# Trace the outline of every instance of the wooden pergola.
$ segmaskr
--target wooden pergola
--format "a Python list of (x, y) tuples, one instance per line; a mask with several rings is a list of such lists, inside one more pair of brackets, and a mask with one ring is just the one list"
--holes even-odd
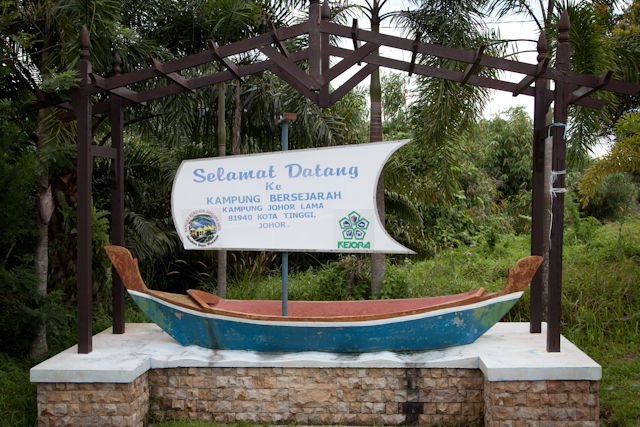
[[(361, 30), (354, 19), (352, 28), (329, 22), (330, 10), (327, 2), (320, 6), (319, 0), (310, 0), (309, 18), (306, 22), (278, 30), (272, 25), (269, 33), (223, 46), (210, 41), (208, 50), (164, 63), (151, 58), (149, 67), (120, 75), (120, 58), (114, 53), (113, 75), (107, 78), (91, 73), (89, 32), (84, 27), (80, 35), (80, 60), (77, 66), (81, 80), (80, 87), (66, 92), (71, 102), (60, 102), (38, 90), (36, 109), (57, 106), (69, 111), (58, 115), (62, 121), (77, 120), (78, 222), (77, 226), (78, 294), (78, 353), (92, 352), (92, 300), (91, 183), (93, 156), (111, 158), (112, 198), (112, 244), (124, 246), (124, 193), (123, 108), (186, 92), (194, 92), (204, 87), (269, 70), (320, 107), (330, 107), (380, 66), (419, 75), (444, 79), (470, 85), (534, 97), (531, 255), (543, 255), (544, 181), (544, 142), (549, 134), (553, 139), (552, 175), (555, 179), (551, 191), (553, 197), (549, 263), (547, 351), (560, 352), (563, 219), (564, 204), (567, 110), (569, 103), (601, 110), (607, 102), (589, 97), (596, 91), (601, 90), (635, 96), (640, 90), (640, 86), (613, 80), (611, 71), (598, 76), (570, 72), (569, 18), (566, 10), (561, 16), (555, 69), (550, 67), (544, 33), (539, 38), (537, 64), (528, 64), (484, 54), (484, 45), (474, 52), (422, 42), (419, 34), (414, 40)], [(124, 334), (124, 287), (115, 270), (113, 276), (113, 334)], [(531, 284), (531, 333), (540, 333), (542, 316), (542, 276), (539, 270)], [(111, 147), (92, 146), (92, 120), (107, 115), (111, 125)], [(418, 53), (468, 63), (464, 72), (422, 65), (417, 62)], [(188, 80), (178, 72), (211, 62), (221, 63), (225, 70)], [(474, 74), (481, 66), (523, 75), (518, 84)], [(268, 59), (245, 66), (237, 66), (228, 58), (257, 48)], [(376, 51), (381, 45), (411, 52), (411, 62), (378, 56)], [(143, 92), (134, 92), (127, 86), (158, 77), (167, 79), (170, 84)], [(309, 34), (308, 49), (289, 53), (282, 41)], [(366, 65), (331, 93), (330, 82), (360, 62)], [(352, 39), (353, 50), (330, 45), (330, 36)], [(545, 115), (554, 101), (554, 124), (545, 126)], [(92, 94), (109, 93), (108, 101), (92, 104)], [(295, 64), (301, 61), (308, 61), (308, 74)], [(554, 90), (547, 89), (547, 80), (554, 80)], [(331, 67), (330, 57), (343, 58)]]

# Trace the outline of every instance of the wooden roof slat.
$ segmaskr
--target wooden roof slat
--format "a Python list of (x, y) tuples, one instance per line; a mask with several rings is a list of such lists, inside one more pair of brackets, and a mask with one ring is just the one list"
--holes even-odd
[(471, 76), (478, 67), (483, 57), (486, 46), (485, 45), (481, 45), (475, 55), (474, 61), (471, 63), (469, 63), (465, 71), (464, 71), (462, 79), (459, 86), (464, 86), (467, 82)]
[(368, 64), (360, 70), (353, 76), (349, 79), (333, 92), (330, 95), (330, 106), (334, 105), (338, 101), (358, 84), (364, 79), (371, 74), (371, 73), (380, 66), (373, 64)]
[(318, 90), (322, 85), (301, 69), (290, 59), (286, 57), (271, 46), (266, 45), (260, 47), (260, 50), (270, 59), (290, 75), (290, 76), (310, 90)]
[(418, 49), (421, 42), (422, 34), (421, 32), (417, 32), (416, 37), (413, 43), (412, 50), (412, 55), (408, 72), (408, 76), (410, 77), (412, 76), (416, 61), (418, 52)]
[[(414, 70), (415, 74), (425, 75), (424, 76), (440, 78), (457, 82), (461, 81), (463, 73), (458, 71), (449, 70), (417, 64)], [(471, 75), (467, 83), (477, 86), (509, 92), (513, 92), (516, 88), (517, 84), (475, 75)], [(361, 61), (401, 71), (407, 71), (411, 63), (379, 56), (369, 55)], [(590, 98), (584, 98), (576, 102), (576, 105), (586, 106), (593, 108), (601, 109), (607, 102)], [(349, 55), (352, 51), (346, 49), (335, 47), (331, 47), (331, 54), (340, 57)], [(521, 93), (530, 96), (534, 96), (534, 88), (530, 87), (526, 89)], [(554, 91), (549, 91), (552, 95)]]
[[(169, 73), (176, 72), (202, 65), (214, 61), (215, 59), (211, 51), (208, 50), (163, 63), (163, 69), (165, 73)], [(219, 55), (224, 58), (251, 50), (256, 49), (265, 44), (270, 44), (272, 41), (271, 35), (267, 33), (258, 36), (243, 40), (219, 47)], [(148, 67), (143, 69), (134, 71), (116, 76), (109, 77), (105, 79), (105, 89), (111, 89), (117, 87), (130, 85), (154, 78), (157, 76), (152, 67)], [(307, 31), (308, 26), (306, 22), (278, 30), (278, 37), (283, 40), (301, 35)]]
[(221, 63), (225, 67), (233, 74), (236, 79), (243, 80), (239, 73), (237, 65), (227, 58), (221, 56), (219, 47), (217, 45), (213, 40), (209, 39), (207, 43), (209, 47), (217, 61)]
[(334, 66), (322, 74), (322, 86), (329, 84), (334, 79), (352, 67), (357, 63), (360, 63), (362, 59), (380, 47), (380, 44), (371, 43), (367, 43), (355, 51), (353, 51), (351, 55), (344, 57), (344, 59)]
[[(418, 53), (469, 63), (473, 62), (475, 58), (475, 53), (460, 49), (425, 43), (420, 43)], [(511, 60), (484, 55), (481, 66), (535, 76), (538, 65), (523, 63)], [(592, 87), (597, 86), (599, 77), (568, 71), (562, 71), (549, 68), (538, 78), (543, 78), (570, 82), (577, 85)], [(360, 40), (379, 44), (408, 51), (412, 51), (413, 41), (399, 37), (376, 33), (360, 29), (358, 33)], [(622, 94), (634, 95), (640, 92), (640, 86), (629, 83), (612, 80), (601, 89)], [(321, 24), (321, 31), (347, 38), (351, 38), (350, 29), (351, 28), (324, 21)]]
[[(280, 67), (293, 79), (310, 91), (315, 91), (326, 85), (350, 65), (362, 62), (428, 76), (442, 78), (520, 94), (532, 95), (529, 85), (538, 77), (568, 82), (582, 87), (575, 92), (571, 103), (600, 109), (607, 102), (587, 97), (596, 90), (604, 90), (625, 94), (634, 95), (640, 92), (640, 86), (605, 78), (547, 68), (548, 62), (541, 62), (535, 65), (483, 55), (478, 63), (478, 53), (442, 46), (412, 40), (361, 30), (357, 26), (349, 28), (323, 20), (319, 25), (321, 32), (349, 38), (358, 42), (362, 40), (368, 44), (384, 45), (413, 52), (411, 63), (366, 55), (367, 60), (343, 61), (326, 71), (320, 82), (311, 77), (293, 63), (300, 59), (299, 52), (289, 53), (290, 60), (270, 46), (275, 35), (279, 41), (308, 32), (311, 26), (310, 21), (251, 38), (185, 57), (129, 73), (105, 78), (95, 75), (95, 85), (86, 89), (90, 96), (105, 90), (121, 97), (128, 103), (142, 103), (188, 90), (192, 91), (201, 87), (262, 71), (273, 70)], [(477, 79), (471, 75), (470, 67), (463, 73), (415, 64), (415, 57), (418, 53), (440, 57), (519, 73), (528, 75), (518, 84), (489, 79)], [(189, 80), (175, 73), (180, 70), (204, 64), (252, 49), (260, 49), (271, 60), (238, 68), (232, 61), (224, 61), (227, 71)], [(131, 84), (157, 77), (160, 73), (175, 83), (139, 94), (122, 86)], [(51, 97), (45, 100), (41, 98), (35, 107), (42, 108), (52, 105), (70, 108), (70, 103), (59, 103)], [(340, 50), (337, 56), (353, 58), (354, 51)], [(63, 113), (59, 117), (66, 121), (74, 118), (73, 114)], [(69, 96), (77, 96), (78, 88), (63, 92)]]
[(602, 88), (608, 84), (613, 74), (613, 71), (609, 70), (598, 77), (599, 84), (593, 87), (588, 87), (584, 86), (574, 91), (572, 95), (571, 102), (575, 102), (588, 96), (594, 92)]
[(360, 48), (361, 47), (361, 43), (358, 37), (359, 32), (358, 21), (357, 19), (353, 19), (353, 23), (351, 29), (351, 36), (352, 42), (353, 40), (354, 51)]
[[(192, 86), (196, 89), (210, 85), (233, 79), (233, 75), (229, 72), (225, 71), (197, 78), (191, 80)], [(278, 67), (272, 60), (266, 60), (239, 67), (238, 72), (241, 77), (273, 69)], [(291, 53), (292, 62), (297, 62), (308, 58), (309, 54), (307, 50), (300, 51)]]
[(532, 84), (546, 72), (550, 59), (551, 58), (546, 57), (539, 62), (536, 67), (536, 74), (532, 76), (528, 75), (521, 80), (517, 85), (516, 91), (513, 92), (513, 97), (517, 96), (521, 93)]
[(50, 106), (57, 106), (64, 109), (72, 110), (71, 102), (66, 102), (57, 100), (52, 96), (48, 93), (36, 88), (32, 91), (35, 95), (38, 102), (31, 107), (35, 109), (46, 108)]
[[(475, 53), (464, 50), (426, 43), (420, 43), (417, 53), (422, 53), (460, 61), (469, 63), (474, 61)], [(371, 42), (408, 51), (413, 51), (414, 41), (394, 36), (359, 29), (358, 36), (361, 41)], [(338, 36), (347, 38), (351, 38), (351, 28), (325, 21), (322, 21), (320, 27), (322, 32), (326, 32)]]
[[(222, 82), (232, 80), (236, 78), (229, 70), (219, 72), (196, 78), (189, 80), (190, 85), (193, 89), (197, 89)], [(167, 96), (179, 93), (184, 92), (184, 88), (182, 91), (178, 85), (169, 85), (162, 87), (153, 89), (139, 94), (139, 99), (147, 102)], [(268, 71), (278, 67), (273, 61), (268, 60), (250, 64), (244, 66), (238, 67), (238, 72), (241, 77), (264, 71)], [(292, 53), (290, 58), (295, 62), (308, 59), (309, 54), (307, 50)]]
[(115, 159), (117, 158), (117, 150), (114, 148), (101, 146), (91, 145), (90, 148), (91, 155), (94, 157), (99, 157)]
[[(354, 18), (353, 21), (351, 29), (351, 38), (353, 43), (354, 49), (354, 51), (358, 50), (361, 46), (361, 42), (358, 38), (358, 34), (359, 30), (358, 25), (358, 20)], [(361, 62), (356, 63), (360, 66)]]
[(270, 28), (270, 34), (272, 38), (273, 42), (281, 53), (287, 58), (290, 59), (289, 53), (282, 41), (279, 37), (278, 35), (278, 31), (272, 21), (269, 21), (268, 24)]
[(275, 67), (274, 69), (270, 70), (272, 72), (278, 77), (284, 81), (288, 84), (293, 88), (313, 102), (317, 105), (319, 101), (319, 94), (310, 90), (293, 76), (283, 69), (279, 67)]
[(170, 80), (174, 83), (193, 93), (197, 92), (190, 87), (189, 81), (184, 77), (180, 75), (175, 72), (167, 73), (164, 70), (163, 64), (154, 58), (149, 56), (148, 60), (152, 69), (154, 69), (159, 76), (165, 77)]
[(105, 79), (102, 77), (93, 73), (89, 73), (93, 86), (97, 87), (110, 93), (118, 96), (122, 98), (139, 104), (146, 105), (144, 102), (140, 101), (138, 97), (138, 93), (127, 88), (123, 87), (108, 89), (105, 88)]

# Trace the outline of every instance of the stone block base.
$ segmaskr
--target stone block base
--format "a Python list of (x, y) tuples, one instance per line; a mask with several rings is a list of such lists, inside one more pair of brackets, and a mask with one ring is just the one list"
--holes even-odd
[(130, 383), (38, 383), (37, 390), (38, 427), (55, 427), (62, 426), (85, 427), (103, 426), (124, 427), (139, 427), (146, 425), (149, 405), (148, 371)]
[(149, 420), (187, 418), (229, 423), (247, 421), (264, 424), (344, 425), (418, 425), (422, 426), (483, 424), (488, 427), (589, 427), (598, 425), (599, 409), (599, 381), (488, 381), (479, 369), (427, 368), (362, 368), (193, 368), (152, 369), (131, 383), (38, 383), (38, 426), (114, 426), (139, 427), (147, 425)]
[(143, 427), (153, 420), (184, 418), (208, 420), (224, 423), (247, 421), (263, 424), (340, 425), (483, 425), (491, 427), (590, 427), (598, 425), (600, 366), (562, 337), (562, 353), (547, 353), (544, 333), (530, 335), (528, 323), (499, 323), (473, 344), (435, 351), (338, 354), (314, 352), (292, 353), (262, 353), (246, 351), (210, 350), (194, 346), (182, 346), (153, 324), (127, 324), (126, 334), (113, 334), (109, 330), (94, 336), (92, 355), (78, 354), (75, 346), (31, 369), (31, 380), (38, 383), (38, 423), (40, 427), (67, 426), (104, 426)]
[(485, 411), (484, 418), (486, 427), (596, 427), (599, 423), (599, 381), (504, 381), (490, 382), (484, 379), (484, 391)]
[(479, 369), (410, 369), (302, 368), (176, 368), (152, 370), (148, 376), (152, 401), (150, 409), (153, 419), (194, 418), (227, 423), (242, 421), (273, 424), (338, 425), (404, 425), (469, 424), (481, 422), (484, 414), (482, 395), (483, 379)]

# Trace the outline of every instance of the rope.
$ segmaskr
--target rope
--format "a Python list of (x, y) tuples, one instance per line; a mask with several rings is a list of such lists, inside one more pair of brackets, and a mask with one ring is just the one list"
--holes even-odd
[(550, 136), (551, 128), (554, 127), (563, 127), (564, 129), (563, 139), (567, 140), (566, 139), (567, 125), (563, 123), (551, 123), (553, 124), (549, 125), (548, 132), (548, 139)]
[(550, 208), (549, 212), (550, 216), (549, 231), (549, 249), (551, 249), (551, 235), (553, 216), (553, 200), (557, 194), (561, 194), (566, 193), (566, 188), (555, 188), (554, 186), (557, 176), (566, 174), (566, 169), (561, 171), (551, 171), (549, 186), (550, 200)]

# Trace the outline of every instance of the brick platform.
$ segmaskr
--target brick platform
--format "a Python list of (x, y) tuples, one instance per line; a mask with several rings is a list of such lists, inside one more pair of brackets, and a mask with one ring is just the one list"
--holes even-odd
[(266, 354), (236, 351), (212, 351), (193, 346), (182, 347), (153, 325), (127, 325), (127, 334), (114, 336), (106, 331), (94, 337), (94, 353), (81, 355), (73, 348), (33, 368), (31, 372), (32, 381), (38, 382), (38, 426), (112, 426), (143, 427), (153, 420), (184, 418), (211, 420), (223, 423), (246, 421), (269, 424), (344, 425), (484, 425), (490, 427), (590, 427), (598, 425), (600, 367), (566, 340), (562, 341), (563, 353), (545, 353), (544, 334), (528, 335), (526, 324), (498, 324), (476, 343), (445, 350), (402, 354), (387, 352), (350, 355), (320, 353)]
[(599, 381), (533, 381), (511, 382), (490, 382), (484, 379), (485, 427), (590, 427), (598, 425), (599, 415)]
[(476, 369), (406, 369), (302, 368), (175, 368), (150, 371), (149, 379), (151, 395), (159, 398), (150, 407), (155, 419), (176, 418), (195, 418), (226, 423), (241, 421), (251, 421), (256, 423), (322, 425), (332, 424), (349, 425), (432, 425), (444, 423), (469, 424), (480, 422), (484, 413), (482, 373)]
[(77, 427), (104, 426), (147, 426), (149, 405), (148, 372), (144, 374), (131, 383), (38, 383), (37, 391), (38, 419), (38, 427), (71, 426)]

